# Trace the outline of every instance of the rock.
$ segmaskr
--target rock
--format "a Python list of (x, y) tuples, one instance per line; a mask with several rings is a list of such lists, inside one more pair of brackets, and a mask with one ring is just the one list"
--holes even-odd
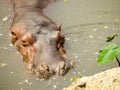
[(84, 77), (83, 77), (79, 79), (78, 79), (71, 84), (73, 85), (70, 85), (70, 86), (63, 89), (64, 90), (120, 90), (120, 67), (116, 68), (115, 68), (99, 73), (92, 76)]

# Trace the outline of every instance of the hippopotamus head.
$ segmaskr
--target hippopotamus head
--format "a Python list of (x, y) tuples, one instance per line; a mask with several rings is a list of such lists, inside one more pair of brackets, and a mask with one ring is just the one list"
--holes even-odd
[(64, 47), (64, 40), (65, 42), (64, 35), (59, 31), (61, 30), (60, 26), (57, 25), (50, 19), (42, 13), (42, 9), (46, 7), (51, 0), (12, 0), (14, 5), (15, 15), (12, 25), (10, 29), (10, 32), (12, 39), (13, 46), (14, 44), (23, 57), (23, 61), (25, 61), (27, 70), (28, 70), (35, 75), (40, 78), (43, 78), (48, 79), (50, 76), (55, 75), (64, 75), (72, 68), (73, 64), (73, 62), (66, 57), (66, 53)]
[(29, 30), (20, 38), (15, 42), (15, 44), (17, 47), (19, 51), (22, 55), (23, 56), (23, 60), (27, 63), (27, 69), (32, 72), (32, 73), (38, 77), (43, 78), (48, 78), (53, 75), (65, 75), (73, 65), (73, 62), (66, 57), (66, 53), (63, 46), (65, 39), (64, 40), (64, 35), (60, 33), (60, 27), (55, 26), (53, 25), (52, 27), (48, 25), (50, 24), (46, 22), (43, 22), (42, 25), (43, 26), (39, 25)]

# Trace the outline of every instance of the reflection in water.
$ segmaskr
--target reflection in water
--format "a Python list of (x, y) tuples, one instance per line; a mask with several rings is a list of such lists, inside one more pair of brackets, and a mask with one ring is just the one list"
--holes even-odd
[[(65, 47), (70, 58), (75, 61), (75, 65), (74, 69), (69, 72), (65, 77), (59, 77), (55, 76), (46, 81), (40, 80), (39, 79), (32, 76), (25, 71), (24, 66), (24, 62), (22, 62), (22, 59), (20, 55), (17, 51), (16, 48), (11, 45), (10, 38), (8, 34), (8, 32), (10, 25), (12, 21), (13, 13), (12, 9), (12, 5), (9, 0), (0, 0), (0, 12), (2, 12), (0, 15), (0, 76), (1, 74), (0, 81), (0, 90), (41, 90), (55, 90), (61, 90), (61, 88), (67, 86), (70, 82), (69, 83), (69, 78), (77, 74), (78, 70), (79, 71), (81, 72), (83, 76), (86, 75), (91, 75), (98, 72), (108, 69), (108, 68), (117, 67), (117, 62), (115, 61), (108, 62), (107, 64), (102, 65), (98, 66), (96, 60), (99, 49), (109, 44), (105, 42), (107, 36), (114, 35), (112, 34), (116, 33), (120, 35), (120, 29), (119, 31), (120, 25), (119, 21), (120, 15), (118, 8), (119, 9), (117, 4), (120, 0), (112, 1), (114, 0), (109, 0), (109, 6), (107, 1), (102, 0), (101, 2), (103, 3), (102, 7), (100, 6), (99, 5), (99, 1), (95, 1), (96, 5), (92, 4), (92, 2), (79, 0), (69, 0), (69, 1), (65, 3), (61, 0), (57, 2), (51, 6), (50, 5), (47, 12), (47, 8), (45, 12), (45, 13), (49, 13), (45, 15), (50, 15), (50, 17), (54, 19), (54, 20), (63, 24), (63, 27), (62, 32), (65, 33), (66, 39)], [(119, 40), (120, 38), (119, 36), (114, 40), (115, 43), (120, 44)], [(109, 13), (102, 13), (102, 11), (105, 11)], [(90, 9), (88, 5), (86, 4), (89, 4), (91, 8)], [(69, 6), (74, 5), (74, 8)], [(110, 5), (114, 6), (115, 7), (111, 7)]]

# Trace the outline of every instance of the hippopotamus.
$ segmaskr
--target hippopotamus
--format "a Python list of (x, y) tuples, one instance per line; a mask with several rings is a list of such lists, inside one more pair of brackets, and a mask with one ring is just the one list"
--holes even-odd
[(11, 40), (13, 45), (17, 47), (17, 49), (23, 57), (23, 61), (27, 62), (26, 63), (26, 69), (31, 73), (37, 77), (43, 79), (50, 79), (48, 78), (54, 75), (59, 75), (64, 76), (73, 66), (73, 61), (68, 58), (66, 54), (66, 50), (64, 48), (65, 37), (64, 34), (61, 33), (61, 25), (59, 25), (55, 24), (52, 20), (45, 15), (43, 13), (44, 8), (46, 8), (51, 1), (52, 0), (12, 0), (12, 1), (14, 8), (15, 15), (10, 29), (10, 33), (12, 40)]

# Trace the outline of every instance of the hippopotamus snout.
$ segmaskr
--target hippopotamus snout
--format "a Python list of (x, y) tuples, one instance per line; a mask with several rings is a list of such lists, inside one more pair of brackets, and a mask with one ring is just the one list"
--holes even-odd
[[(58, 37), (59, 39), (61, 35), (59, 31), (54, 31), (50, 32), (47, 34), (43, 36), (44, 35), (39, 35), (38, 38), (38, 42), (37, 40), (35, 44), (34, 45), (34, 46), (36, 50), (36, 53), (38, 53), (39, 55), (36, 54), (35, 57), (35, 60), (33, 61), (38, 61), (46, 63), (46, 65), (50, 68), (48, 69), (58, 75), (63, 75), (68, 72), (71, 67), (72, 69), (72, 63), (69, 59), (68, 60), (65, 56), (64, 48), (62, 52), (62, 53), (58, 51), (58, 44), (60, 43), (57, 43), (57, 40), (59, 40)], [(41, 52), (41, 56), (39, 53)], [(64, 52), (64, 56), (63, 54)]]

